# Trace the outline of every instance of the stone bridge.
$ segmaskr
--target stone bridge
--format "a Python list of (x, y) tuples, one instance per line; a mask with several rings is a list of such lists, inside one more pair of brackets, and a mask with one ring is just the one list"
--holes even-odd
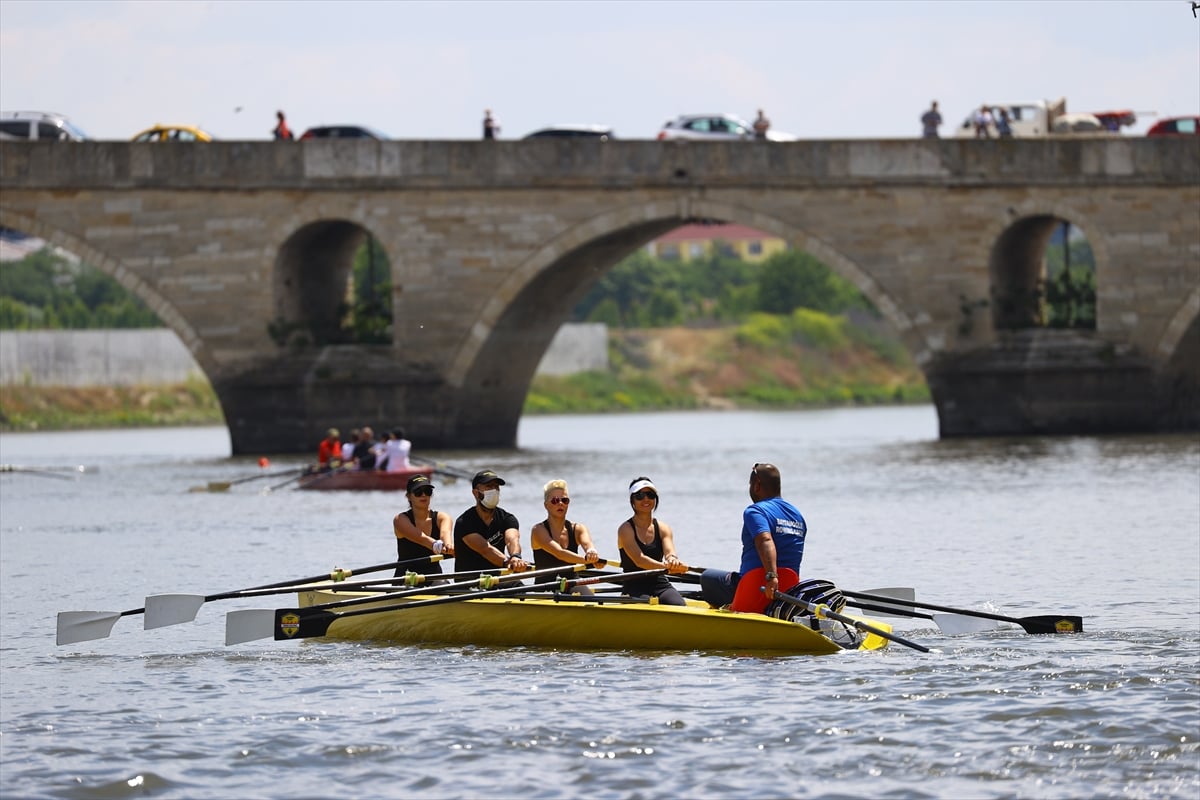
[[(220, 142), (208, 144), (0, 142), (0, 225), (44, 238), (110, 274), (150, 305), (190, 350), (219, 395), (236, 454), (308, 452), (328, 426), (402, 425), (426, 447), (512, 446), (529, 381), (555, 332), (581, 297), (618, 260), (686, 220), (714, 219), (756, 227), (814, 255), (864, 291), (901, 338), (927, 376), (944, 436), (1188, 429), (1200, 423), (1200, 140), (1106, 136), (1017, 140), (811, 141), (791, 143), (532, 140), (507, 142), (395, 141)], [(353, 253), (370, 234), (391, 260), (394, 320), (392, 344), (324, 346), (279, 343), (278, 324), (332, 322), (346, 293)], [(1037, 289), (1048, 241), (1062, 220), (1082, 229), (1095, 252), (1097, 293), (1095, 330), (1049, 330), (1004, 299)]]

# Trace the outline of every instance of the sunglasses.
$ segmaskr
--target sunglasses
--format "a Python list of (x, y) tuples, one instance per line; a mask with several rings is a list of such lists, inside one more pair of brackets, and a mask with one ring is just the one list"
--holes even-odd
[(657, 500), (658, 498), (657, 493), (647, 490), (642, 490), (632, 495), (632, 499), (636, 501), (641, 501), (647, 499)]
[(756, 463), (753, 467), (750, 476), (751, 480), (757, 479), (759, 477), (758, 472), (759, 469), (765, 465), (761, 463)]
[(415, 496), (431, 496), (433, 492), (433, 487), (419, 487), (410, 492)]
[(565, 506), (570, 504), (570, 497), (553, 497), (549, 499), (549, 503), (553, 505), (560, 505), (560, 504)]

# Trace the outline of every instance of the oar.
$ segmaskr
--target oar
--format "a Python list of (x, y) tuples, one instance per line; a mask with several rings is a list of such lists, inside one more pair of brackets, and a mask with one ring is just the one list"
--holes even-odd
[[(982, 632), (999, 628), (999, 622), (953, 614), (927, 614), (892, 605), (882, 606), (855, 600), (848, 600), (849, 604), (866, 611), (874, 612), (875, 617), (908, 618), (931, 619), (943, 633), (953, 635)], [(873, 594), (882, 594), (877, 590), (868, 590)]]
[(197, 486), (191, 487), (189, 491), (194, 492), (222, 492), (227, 491), (233, 486), (270, 477), (280, 477), (284, 475), (302, 475), (307, 468), (301, 468), (298, 470), (288, 470), (281, 473), (274, 473), (265, 471), (259, 474), (240, 478), (228, 481), (224, 481), (208, 482), (205, 487)]
[(107, 638), (119, 618), (145, 613), (144, 628), (149, 629), (192, 621), (200, 607), (209, 600), (237, 597), (239, 593), (301, 585), (323, 580), (339, 581), (354, 574), (366, 574), (416, 563), (440, 561), (444, 556), (432, 555), (418, 559), (381, 564), (352, 570), (336, 569), (329, 573), (249, 588), (239, 591), (207, 596), (181, 594), (155, 595), (146, 598), (146, 607), (119, 612), (99, 611), (71, 611), (58, 613), (56, 643), (60, 645)]
[(861, 632), (869, 632), (927, 654), (932, 652), (929, 648), (850, 617), (839, 614), (826, 606), (813, 604), (783, 592), (776, 592), (775, 597), (787, 603), (807, 610), (819, 619), (827, 618), (835, 620), (851, 626)]
[(296, 482), (308, 475), (315, 474), (319, 476), (314, 480), (321, 480), (333, 474), (337, 470), (330, 470), (318, 473), (311, 472), (307, 467), (302, 469), (299, 473), (282, 483), (264, 488), (260, 493), (265, 495)]
[(99, 471), (99, 467), (91, 467), (84, 465), (58, 466), (28, 466), (22, 465), (0, 464), (0, 472), (66, 472), (81, 473), (90, 472), (94, 473)]
[[(616, 582), (632, 578), (658, 574), (664, 571), (659, 569), (591, 577), (574, 580), (563, 578), (527, 586), (522, 583), (498, 589), (458, 594), (411, 602), (337, 612), (328, 610), (334, 607), (344, 607), (362, 601), (287, 609), (236, 611), (227, 613), (226, 646), (259, 639), (273, 638), (279, 641), (324, 636), (333, 622), (340, 618), (439, 605), (449, 603), (519, 594), (556, 588), (565, 593), (578, 586), (604, 582)], [(510, 577), (529, 577), (535, 573), (516, 573)], [(379, 602), (378, 598), (363, 598), (367, 602)], [(562, 567), (537, 572), (563, 571)], [(575, 571), (581, 571), (584, 565), (576, 565)], [(443, 590), (456, 585), (451, 584), (437, 589)], [(388, 599), (399, 596), (393, 593)]]
[(27, 474), (64, 480), (73, 480), (73, 476), (59, 474), (51, 470), (20, 466), (8, 465), (0, 465), (0, 472), (7, 472)]
[[(913, 615), (908, 612), (912, 609), (906, 609), (904, 605), (910, 605), (915, 598), (915, 589), (911, 587), (886, 587), (866, 590), (875, 595), (886, 595), (889, 602), (898, 604), (887, 608), (880, 606), (873, 607), (879, 618), (908, 618)], [(707, 568), (699, 567), (690, 567), (689, 573), (673, 574), (668, 576), (671, 580), (683, 583), (698, 585), (700, 581), (699, 575), (689, 574), (695, 572), (703, 572)], [(608, 562), (614, 566), (619, 566), (619, 562)]]
[[(952, 614), (1011, 623), (1018, 625), (1030, 634), (1046, 634), (1083, 632), (1083, 618), (1079, 616), (1063, 615), (1042, 615), (1018, 618), (1002, 615), (912, 601), (911, 606), (931, 610), (947, 612)], [(887, 603), (895, 601), (890, 598), (877, 596), (866, 593), (842, 590), (844, 595), (862, 600)]]
[(410, 456), (409, 459), (410, 463), (434, 467), (434, 473), (448, 477), (466, 480), (472, 480), (473, 474), (462, 469), (429, 459)]

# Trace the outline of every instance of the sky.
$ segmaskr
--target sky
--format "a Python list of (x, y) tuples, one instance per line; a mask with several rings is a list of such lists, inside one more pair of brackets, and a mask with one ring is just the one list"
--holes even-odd
[(979, 104), (1013, 104), (1066, 97), (1068, 111), (1135, 110), (1140, 122), (1125, 133), (1143, 133), (1157, 117), (1200, 114), (1200, 24), (1187, 0), (944, 0), (940, 2), (671, 0), (390, 2), (386, 0), (223, 0), (0, 0), (0, 109), (60, 111), (94, 138), (122, 140), (155, 123), (195, 123), (221, 139), (269, 139), (276, 109), (284, 110), (295, 133), (318, 124), (363, 124), (402, 139), (479, 139), (484, 108), (492, 108), (507, 139), (556, 123), (610, 124), (619, 138), (653, 138), (666, 120), (682, 113), (731, 112), (750, 120), (761, 107), (774, 128), (807, 139), (912, 138), (920, 132), (919, 117), (934, 98), (940, 102), (945, 137)]

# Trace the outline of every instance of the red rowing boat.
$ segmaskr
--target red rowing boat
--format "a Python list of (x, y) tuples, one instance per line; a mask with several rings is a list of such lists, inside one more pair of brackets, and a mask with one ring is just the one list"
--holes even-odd
[(399, 491), (405, 491), (409, 479), (416, 475), (432, 476), (434, 466), (412, 466), (408, 469), (397, 471), (363, 470), (356, 469), (317, 471), (304, 475), (298, 483), (298, 489), (315, 490)]

